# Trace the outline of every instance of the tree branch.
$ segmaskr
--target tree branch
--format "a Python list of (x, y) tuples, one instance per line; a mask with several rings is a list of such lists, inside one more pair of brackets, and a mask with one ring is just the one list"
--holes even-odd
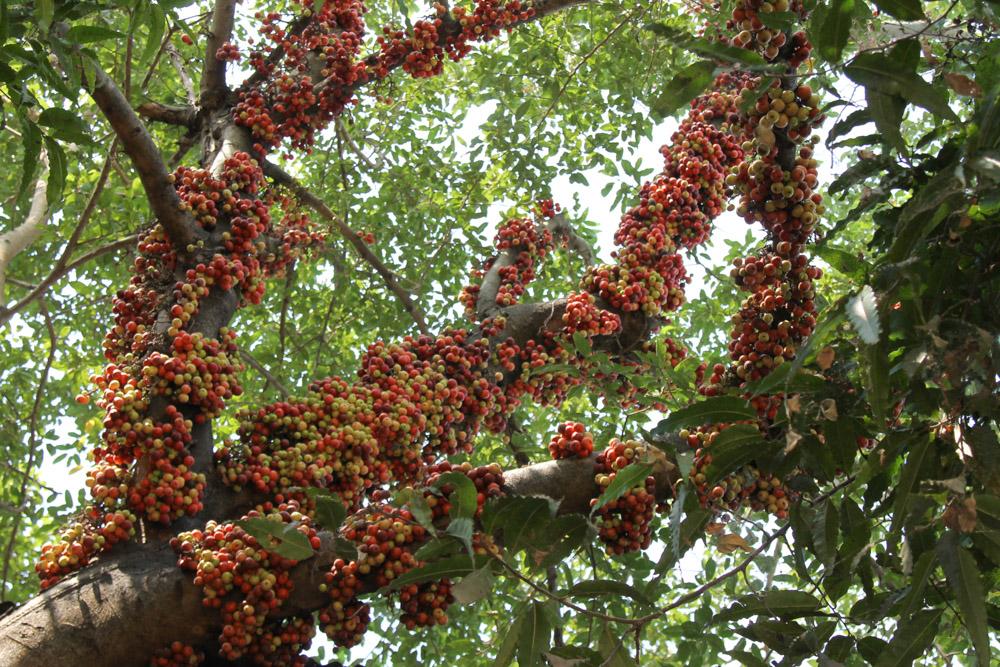
[(154, 102), (146, 102), (136, 108), (137, 113), (147, 119), (168, 124), (189, 127), (195, 126), (197, 116), (197, 109), (192, 106), (165, 105)]
[[(177, 568), (175, 553), (164, 543), (151, 543), (140, 548), (123, 551), (74, 574), (0, 620), (0, 663), (12, 667), (49, 667), (56, 664), (76, 664), (82, 647), (86, 647), (89, 667), (119, 667), (145, 661), (152, 647), (165, 646), (178, 639), (197, 645), (213, 639), (223, 626), (220, 611), (201, 605), (201, 591), (192, 583), (192, 575)], [(587, 512), (597, 489), (594, 479), (594, 458), (552, 461), (507, 472), (505, 490), (516, 495), (544, 494), (561, 501), (560, 512)], [(332, 533), (321, 532), (321, 545), (314, 556), (292, 569), (293, 591), (278, 612), (283, 615), (312, 611), (329, 603), (329, 596), (318, 589), (337, 554)], [(670, 479), (658, 479), (657, 488), (669, 489)], [(123, 632), (123, 619), (127, 619), (128, 632)]]
[(91, 95), (110, 123), (123, 147), (131, 159), (139, 175), (152, 211), (179, 252), (185, 254), (189, 245), (193, 244), (201, 234), (193, 220), (181, 207), (181, 202), (172, 182), (170, 175), (152, 138), (119, 89), (103, 70), (97, 67), (95, 71), (95, 80)]
[(230, 40), (233, 31), (236, 0), (216, 0), (212, 15), (211, 27), (206, 42), (206, 49), (200, 87), (200, 105), (203, 109), (211, 111), (220, 107), (225, 103), (229, 91), (226, 81), (226, 62), (217, 58), (216, 53), (221, 46)]
[(321, 200), (305, 188), (293, 177), (278, 166), (266, 161), (263, 166), (265, 175), (290, 190), (305, 204), (334, 224), (338, 231), (355, 249), (362, 258), (376, 270), (388, 287), (399, 299), (404, 308), (413, 319), (421, 333), (427, 334), (429, 330), (421, 310), (413, 300), (412, 296), (399, 282), (398, 278), (371, 250), (362, 238), (348, 226)]
[[(12, 260), (39, 237), (47, 218), (47, 181), (44, 168), (37, 180), (28, 213), (23, 222), (15, 228), (0, 235), (0, 310), (5, 303), (4, 292), (7, 269)], [(41, 156), (43, 165), (47, 163), (45, 151)]]

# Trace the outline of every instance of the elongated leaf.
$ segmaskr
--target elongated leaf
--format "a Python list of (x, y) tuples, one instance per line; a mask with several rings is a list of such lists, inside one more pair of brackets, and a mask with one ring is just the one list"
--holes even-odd
[(689, 65), (675, 75), (660, 93), (650, 106), (653, 113), (659, 117), (669, 116), (687, 105), (693, 99), (700, 94), (712, 83), (716, 67), (714, 62), (703, 60)]
[(316, 511), (315, 516), (316, 522), (326, 530), (334, 532), (339, 529), (346, 515), (346, 509), (339, 497), (324, 489), (311, 487), (306, 489), (306, 493), (316, 504)]
[(752, 424), (734, 424), (721, 432), (708, 448), (712, 458), (712, 463), (705, 469), (706, 483), (712, 484), (722, 478), (759, 457), (772, 453), (783, 445), (772, 443), (767, 443), (756, 426)]
[(937, 555), (950, 587), (956, 598), (965, 624), (969, 631), (976, 652), (977, 664), (981, 667), (989, 667), (991, 652), (986, 606), (985, 593), (975, 559), (970, 552), (960, 546), (957, 532), (948, 531), (940, 540), (936, 549)]
[(473, 603), (487, 596), (492, 589), (494, 582), (494, 576), (492, 570), (487, 566), (474, 571), (465, 577), (451, 588), (451, 592), (457, 602), (464, 605)]
[(262, 548), (277, 554), (284, 558), (297, 561), (302, 561), (312, 557), (315, 552), (308, 538), (296, 529), (295, 524), (288, 524), (261, 517), (256, 517), (235, 522), (259, 542)]
[(821, 607), (821, 602), (813, 596), (804, 592), (788, 590), (773, 590), (768, 592), (743, 596), (739, 598), (727, 609), (715, 614), (712, 622), (729, 622), (757, 615), (788, 617), (808, 616)]
[[(880, 139), (897, 150), (901, 154), (906, 154), (907, 150), (905, 141), (901, 132), (902, 120), (906, 105), (905, 100), (897, 94), (884, 92), (874, 87), (868, 87), (865, 92), (868, 108), (874, 121), (879, 134), (875, 135), (874, 139)], [(868, 139), (864, 139), (865, 145), (872, 142)], [(843, 143), (838, 145), (848, 145), (848, 141)]]
[(500, 536), (506, 548), (515, 552), (532, 545), (534, 538), (548, 527), (555, 513), (558, 503), (549, 498), (533, 496), (508, 496), (487, 502), (481, 520), (485, 531), (489, 534)]
[(543, 603), (535, 601), (524, 612), (517, 645), (517, 655), (519, 667), (534, 667), (542, 664), (543, 658), (543, 652), (548, 650), (551, 640), (551, 626), (548, 616), (545, 612)]
[(937, 564), (934, 550), (928, 550), (921, 555), (914, 566), (910, 578), (910, 590), (903, 599), (900, 609), (900, 618), (905, 619), (923, 606), (924, 591), (929, 580), (930, 576)]
[(874, 121), (868, 109), (859, 109), (854, 111), (846, 117), (842, 118), (835, 123), (828, 134), (825, 143), (829, 148), (837, 138), (845, 135), (855, 128)]
[(634, 587), (619, 581), (602, 579), (581, 582), (576, 584), (566, 592), (564, 596), (575, 598), (585, 598), (607, 596), (620, 598), (627, 597), (643, 604), (651, 604), (650, 600), (640, 591)]
[(633, 488), (641, 484), (652, 471), (652, 465), (641, 463), (632, 463), (617, 472), (608, 486), (598, 499), (596, 504), (592, 507), (591, 514), (607, 504), (617, 499)]
[(824, 59), (831, 62), (838, 62), (842, 52), (848, 41), (853, 20), (855, 0), (832, 0), (828, 8), (818, 31), (815, 35), (817, 49)]
[(874, 4), (882, 11), (901, 20), (907, 21), (912, 20), (916, 20), (924, 18), (920, 0), (873, 0)]
[(909, 102), (921, 107), (943, 118), (957, 121), (957, 116), (948, 105), (948, 96), (944, 88), (927, 83), (912, 69), (903, 65), (898, 58), (879, 53), (862, 53), (854, 58), (844, 69), (845, 74), (852, 80), (866, 87), (888, 95), (900, 95)]
[(652, 430), (653, 435), (660, 437), (670, 435), (683, 428), (702, 425), (708, 423), (721, 423), (739, 421), (756, 418), (756, 412), (744, 399), (730, 396), (719, 396), (710, 398), (673, 412), (667, 417), (659, 422)]
[(913, 448), (901, 470), (898, 481), (895, 486), (895, 499), (891, 532), (895, 533), (901, 526), (906, 514), (905, 507), (910, 494), (916, 489), (925, 460), (931, 448), (931, 440), (923, 437)]
[(83, 44), (113, 40), (118, 40), (126, 37), (123, 33), (103, 26), (87, 25), (75, 25), (71, 27), (66, 36), (66, 40), (72, 43)]
[(403, 586), (413, 583), (417, 583), (445, 578), (458, 578), (467, 575), (476, 569), (483, 567), (489, 560), (490, 556), (477, 556), (473, 558), (466, 554), (461, 554), (420, 566), (403, 574), (393, 580), (388, 587), (391, 590), (397, 590)]
[(477, 492), (474, 484), (470, 478), (459, 472), (449, 472), (441, 475), (434, 485), (437, 489), (449, 485), (454, 487), (449, 496), (451, 504), (450, 514), (452, 518), (466, 518), (471, 519), (475, 514), (477, 507)]
[(492, 667), (507, 667), (513, 660), (516, 653), (522, 626), (524, 622), (524, 618), (522, 614), (516, 614), (513, 622), (509, 625), (507, 633), (503, 641), (498, 649), (493, 661)]
[(45, 137), (45, 143), (49, 166), (49, 172), (47, 181), (46, 192), (49, 207), (53, 208), (62, 200), (68, 168), (66, 155), (61, 146), (52, 137)]
[(876, 663), (876, 667), (908, 667), (929, 648), (937, 631), (938, 624), (942, 613), (942, 609), (926, 609), (918, 612), (905, 621), (901, 621), (897, 626), (896, 631), (888, 645), (880, 654)]
[(787, 394), (800, 393), (813, 393), (828, 389), (828, 382), (821, 376), (809, 371), (803, 371), (800, 364), (793, 362), (783, 364), (764, 377), (756, 381), (748, 383), (743, 389), (752, 396), (766, 395), (780, 391)]
[(43, 110), (38, 119), (39, 125), (48, 128), (55, 137), (61, 139), (78, 143), (92, 143), (91, 134), (82, 119), (75, 113), (59, 108), (51, 108)]
[(881, 326), (874, 292), (870, 286), (865, 285), (858, 294), (848, 301), (846, 312), (848, 316), (862, 340), (869, 345), (874, 345), (878, 343), (881, 332)]
[(21, 177), (16, 198), (20, 199), (34, 181), (35, 171), (38, 164), (42, 145), (42, 135), (37, 125), (21, 114), (23, 157), (21, 168)]

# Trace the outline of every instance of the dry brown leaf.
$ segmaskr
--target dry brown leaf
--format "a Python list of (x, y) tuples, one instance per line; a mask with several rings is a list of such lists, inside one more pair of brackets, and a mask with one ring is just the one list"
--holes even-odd
[(829, 346), (825, 346), (817, 355), (816, 362), (819, 368), (824, 371), (829, 369), (832, 365), (836, 357), (836, 353), (833, 347)]
[(832, 421), (836, 421), (839, 415), (836, 402), (833, 398), (828, 398), (821, 401), (819, 406), (820, 414), (823, 418)]
[(737, 549), (740, 549), (746, 552), (750, 552), (754, 550), (743, 538), (735, 534), (723, 534), (718, 537), (717, 542), (717, 548), (721, 553), (726, 554), (731, 553)]
[(975, 81), (962, 74), (950, 72), (943, 75), (946, 82), (953, 91), (960, 95), (968, 97), (975, 97), (977, 98), (982, 96), (982, 89)]
[(725, 527), (724, 523), (717, 522), (713, 522), (706, 525), (705, 530), (708, 533), (713, 535), (721, 533)]

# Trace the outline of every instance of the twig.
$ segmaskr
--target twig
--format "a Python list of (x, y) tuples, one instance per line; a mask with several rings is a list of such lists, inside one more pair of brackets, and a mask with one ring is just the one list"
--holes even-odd
[[(35, 394), (35, 398), (29, 419), (28, 460), (23, 474), (19, 492), (19, 509), (23, 510), (27, 501), (27, 488), (35, 462), (39, 447), (38, 436), (38, 421), (43, 397), (55, 356), (57, 345), (57, 336), (49, 312), (43, 300), (40, 309), (44, 319), (49, 338), (49, 350)], [(2, 579), (3, 583), (0, 587), (0, 597), (5, 595), (14, 545), (16, 541), (21, 520), (24, 515), (23, 511), (18, 511), (14, 517), (5, 553)]]
[(373, 161), (370, 157), (366, 156), (360, 147), (355, 141), (338, 115), (335, 119), (336, 129), (348, 146), (369, 169), (378, 171), (382, 169), (384, 165), (383, 159), (379, 158), (378, 161)]
[(84, 264), (94, 259), (110, 252), (134, 245), (139, 238), (139, 234), (133, 234), (108, 244), (98, 247), (59, 269), (55, 269), (30, 292), (9, 308), (0, 308), (0, 325), (7, 323), (12, 317), (38, 298), (54, 283), (62, 277)]
[(272, 384), (286, 400), (292, 393), (250, 353), (245, 348), (240, 348), (240, 355), (246, 362), (264, 377), (267, 383)]
[(188, 104), (192, 106), (196, 106), (198, 102), (198, 97), (192, 80), (179, 53), (173, 44), (168, 44), (166, 50), (173, 66), (177, 73), (185, 92)]
[(401, 286), (396, 275), (375, 255), (361, 237), (349, 227), (321, 200), (304, 187), (293, 177), (278, 166), (266, 161), (263, 166), (265, 174), (274, 181), (292, 191), (302, 202), (333, 223), (341, 235), (348, 240), (362, 258), (378, 272), (388, 287), (400, 300), (404, 308), (413, 319), (421, 333), (428, 334), (429, 330), (420, 309), (414, 302), (409, 292)]
[(643, 8), (637, 8), (631, 12), (617, 25), (599, 42), (577, 62), (557, 92), (549, 106), (542, 115), (535, 127), (534, 134), (536, 137), (541, 130), (549, 113), (553, 111), (559, 100), (570, 83), (575, 77), (580, 68), (599, 50), (605, 45), (626, 25), (637, 16), (643, 14), (650, 8), (648, 6)]
[(194, 243), (200, 235), (192, 218), (181, 207), (181, 202), (157, 147), (146, 129), (120, 90), (101, 68), (95, 66), (95, 80), (91, 95), (112, 126), (125, 151), (131, 159), (138, 173), (151, 208), (156, 217), (181, 255), (187, 253), (188, 246)]

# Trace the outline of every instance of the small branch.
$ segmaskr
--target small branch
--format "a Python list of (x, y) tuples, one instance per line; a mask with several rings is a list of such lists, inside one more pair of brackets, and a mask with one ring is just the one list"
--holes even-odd
[(566, 89), (575, 77), (580, 68), (594, 55), (614, 37), (617, 33), (635, 17), (645, 13), (650, 7), (637, 8), (631, 12), (618, 24), (599, 42), (586, 54), (577, 62), (570, 72), (567, 78), (557, 92), (549, 106), (542, 115), (535, 127), (534, 132), (535, 137), (541, 131), (547, 117), (554, 109)]
[(564, 211), (558, 213), (548, 222), (547, 227), (552, 234), (554, 239), (562, 238), (565, 242), (567, 248), (579, 255), (585, 266), (590, 266), (594, 264), (596, 260), (592, 249), (590, 245), (586, 240), (579, 236), (570, 224)]
[(154, 102), (147, 102), (140, 105), (136, 110), (138, 114), (150, 120), (161, 122), (168, 124), (188, 127), (192, 127), (195, 123), (197, 118), (197, 109), (192, 106), (183, 106), (165, 105)]
[(380, 158), (376, 161), (365, 155), (361, 148), (355, 141), (338, 115), (335, 119), (336, 129), (348, 146), (369, 169), (376, 171), (380, 171), (384, 165), (384, 161)]
[(62, 277), (90, 261), (105, 254), (127, 247), (133, 246), (139, 238), (139, 234), (133, 234), (126, 237), (97, 248), (81, 256), (72, 262), (60, 268), (56, 268), (24, 297), (9, 308), (0, 307), (0, 325), (7, 323), (12, 317), (44, 294), (49, 287)]
[(200, 88), (200, 105), (203, 109), (212, 110), (219, 108), (225, 101), (229, 91), (226, 81), (226, 62), (217, 58), (216, 53), (221, 46), (230, 40), (233, 31), (236, 0), (216, 0), (213, 12), (211, 25), (206, 42), (206, 48)]
[(244, 361), (245, 361), (265, 378), (266, 382), (274, 385), (282, 396), (283, 399), (288, 399), (292, 393), (249, 352), (243, 348), (240, 348), (240, 354)]
[[(51, 317), (43, 300), (40, 308), (49, 338), (49, 350), (36, 391), (34, 401), (29, 419), (28, 458), (22, 477), (19, 493), (19, 510), (25, 507), (28, 499), (27, 488), (39, 449), (38, 423), (42, 401), (57, 348), (57, 337)], [(2, 577), (2, 585), (0, 585), (0, 596), (5, 595), (13, 551), (17, 539), (20, 522), (23, 516), (23, 511), (18, 511), (14, 516), (5, 553)]]
[(177, 72), (186, 94), (187, 101), (190, 106), (197, 106), (198, 102), (198, 96), (195, 90), (194, 84), (180, 55), (176, 48), (171, 43), (165, 47), (172, 64)]
[(179, 252), (186, 253), (188, 246), (193, 244), (200, 235), (194, 221), (181, 207), (181, 202), (157, 147), (146, 129), (120, 90), (102, 69), (96, 66), (94, 84), (91, 95), (112, 126), (125, 151), (131, 159), (139, 175), (152, 211)]
[(379, 273), (388, 287), (400, 300), (404, 308), (413, 319), (421, 333), (428, 334), (429, 330), (420, 309), (414, 302), (410, 293), (400, 285), (397, 277), (371, 250), (362, 238), (349, 227), (321, 200), (301, 185), (289, 174), (273, 163), (265, 162), (263, 166), (265, 175), (293, 192), (302, 202), (333, 223), (342, 236), (348, 240), (362, 258)]
[[(5, 304), (4, 291), (7, 269), (12, 260), (39, 237), (47, 218), (47, 182), (44, 166), (42, 172), (37, 180), (28, 213), (23, 223), (14, 229), (0, 235), (0, 309)], [(47, 163), (46, 156), (43, 150), (41, 157), (43, 166)]]
[(791, 527), (791, 523), (786, 523), (783, 527), (771, 534), (756, 548), (751, 552), (737, 565), (726, 571), (653, 613), (633, 620), (632, 623), (641, 625), (649, 622), (672, 610), (696, 599), (709, 590), (726, 580), (742, 572), (764, 551), (777, 539), (786, 533)]

